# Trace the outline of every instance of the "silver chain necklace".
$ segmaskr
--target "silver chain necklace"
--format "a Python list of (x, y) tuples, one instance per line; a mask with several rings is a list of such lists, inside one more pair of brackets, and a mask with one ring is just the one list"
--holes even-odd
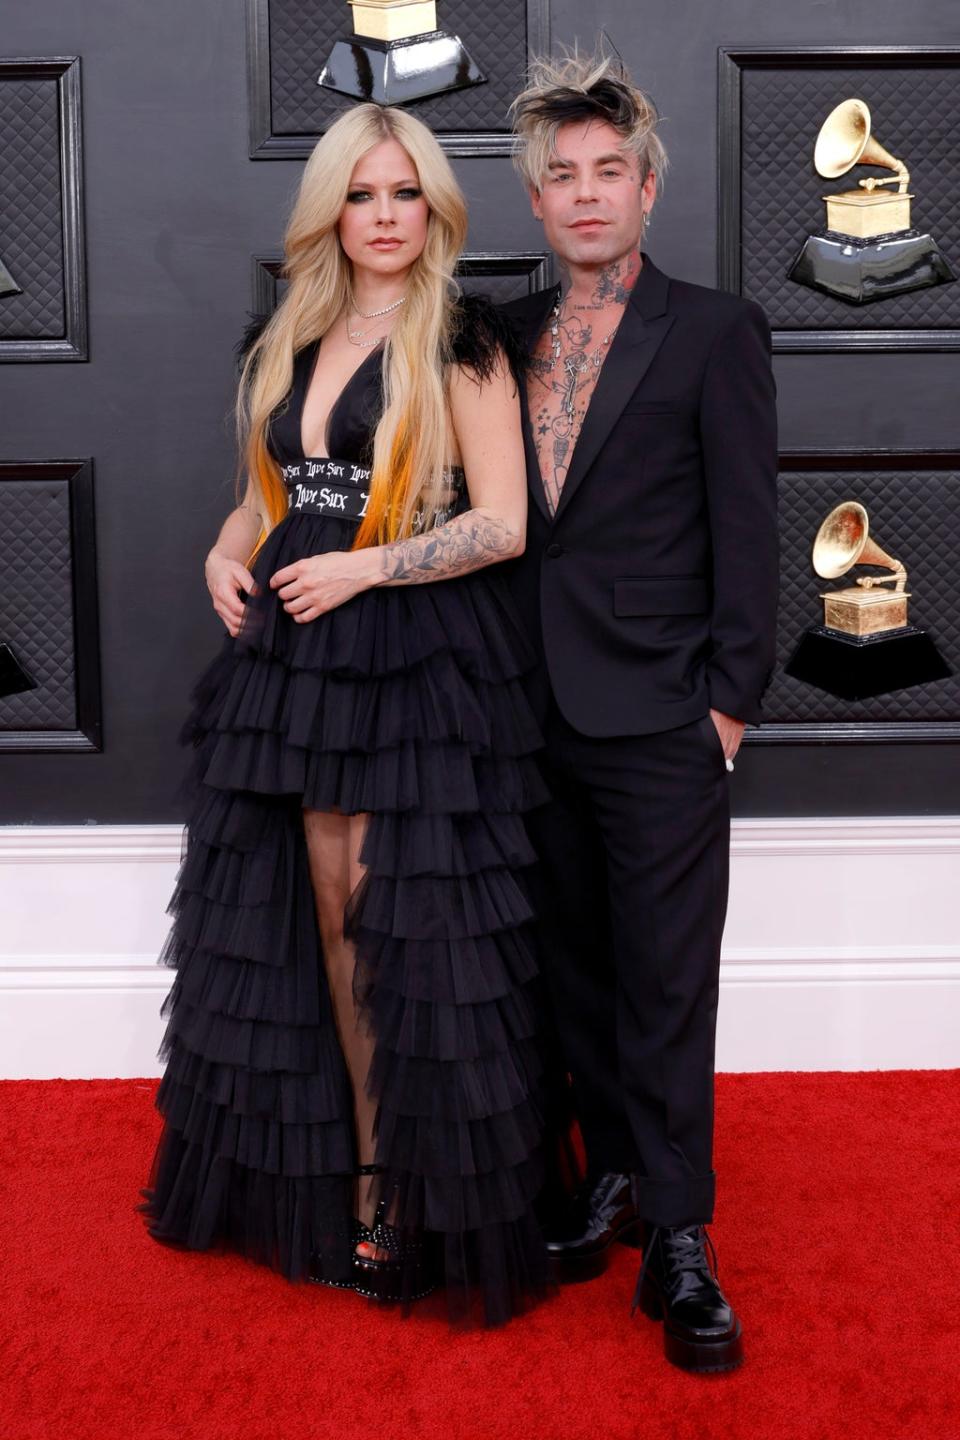
[(383, 336), (378, 336), (372, 340), (367, 340), (360, 338), (370, 333), (377, 326), (372, 326), (362, 330), (350, 330), (349, 320), (345, 317), (345, 322), (348, 342), (356, 348), (372, 348), (382, 342)]
[[(406, 296), (402, 296), (397, 300), (386, 306), (369, 313), (362, 311), (351, 295), (351, 308), (362, 318), (366, 320), (373, 320), (393, 312), (405, 303)], [(357, 337), (370, 332), (368, 330), (353, 332)]]
[(349, 319), (349, 310), (344, 312), (348, 342), (358, 348), (372, 348), (381, 343), (383, 336), (379, 336), (372, 340), (367, 340), (363, 338), (377, 328), (379, 318), (390, 314), (398, 309), (405, 301), (405, 295), (398, 300), (380, 310), (375, 311), (368, 315), (358, 309), (355, 303), (351, 301), (352, 308), (364, 319), (373, 320), (373, 324), (361, 329), (351, 329)]
[[(577, 352), (566, 357), (562, 363), (568, 380), (561, 400), (561, 408), (570, 420), (574, 419), (576, 386), (579, 376), (592, 365), (598, 372), (604, 359), (604, 348), (609, 345), (620, 323), (619, 319), (591, 356), (584, 352)], [(560, 316), (562, 307), (562, 296), (558, 295), (551, 312), (549, 327), (551, 336), (551, 372), (555, 367), (560, 358), (562, 348), (559, 335)]]

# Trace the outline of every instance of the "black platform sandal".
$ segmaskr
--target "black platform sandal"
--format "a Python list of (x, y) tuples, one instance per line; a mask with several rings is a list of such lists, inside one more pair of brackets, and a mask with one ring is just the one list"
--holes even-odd
[[(332, 1277), (325, 1274), (322, 1255), (315, 1251), (311, 1254), (308, 1278), (311, 1282), (345, 1290), (355, 1290), (356, 1273), (351, 1262), (349, 1277)], [(352, 1217), (350, 1236), (351, 1255), (355, 1257), (356, 1247), (362, 1243), (372, 1243), (372, 1231), (356, 1217)], [(359, 1166), (355, 1173), (360, 1175), (377, 1173), (380, 1167), (373, 1165)]]
[[(357, 1220), (357, 1237), (352, 1259), (354, 1274), (353, 1288), (357, 1294), (382, 1302), (411, 1301), (423, 1298), (437, 1288), (436, 1266), (431, 1265), (422, 1234), (408, 1235), (384, 1219), (389, 1210), (389, 1200), (383, 1196), (378, 1203), (372, 1228)], [(357, 1254), (356, 1244), (365, 1243), (387, 1252), (388, 1259), (374, 1259)], [(381, 1173), (382, 1166), (359, 1166), (359, 1175)]]

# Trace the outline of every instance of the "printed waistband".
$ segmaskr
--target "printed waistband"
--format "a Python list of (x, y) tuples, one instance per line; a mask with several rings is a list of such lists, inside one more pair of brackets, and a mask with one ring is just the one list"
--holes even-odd
[[(324, 515), (335, 515), (341, 519), (357, 523), (365, 517), (370, 493), (371, 469), (350, 462), (325, 457), (317, 459), (308, 459), (281, 467), (289, 498), (289, 510)], [(451, 507), (437, 512), (433, 520), (433, 527), (444, 525), (466, 502), (462, 492)], [(411, 534), (421, 533), (424, 519), (423, 510), (416, 510), (411, 517)], [(458, 468), (450, 474), (463, 472)]]
[(335, 515), (339, 518), (357, 522), (364, 517), (369, 499), (370, 469), (351, 462), (324, 457), (317, 459), (308, 459), (282, 467), (282, 474), (288, 489), (290, 510), (303, 511), (316, 514)]

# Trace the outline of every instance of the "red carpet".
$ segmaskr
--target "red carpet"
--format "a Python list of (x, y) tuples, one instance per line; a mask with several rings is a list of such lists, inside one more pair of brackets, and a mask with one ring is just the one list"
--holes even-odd
[(960, 1071), (721, 1075), (717, 1094), (718, 1213), (712, 1229), (723, 1284), (744, 1320), (747, 1363), (730, 1375), (692, 1377), (663, 1359), (660, 1327), (627, 1309), (636, 1267), (635, 1252), (620, 1249), (605, 1277), (572, 1289), (503, 1331), (452, 1334), (435, 1315), (416, 1313), (405, 1321), (347, 1294), (294, 1286), (238, 1257), (177, 1253), (151, 1242), (134, 1210), (158, 1130), (153, 1080), (0, 1082), (0, 1275), (3, 1280), (0, 1433), (4, 1440), (311, 1440), (315, 1437), (446, 1440), (660, 1440), (836, 1440), (956, 1440), (960, 1435)]

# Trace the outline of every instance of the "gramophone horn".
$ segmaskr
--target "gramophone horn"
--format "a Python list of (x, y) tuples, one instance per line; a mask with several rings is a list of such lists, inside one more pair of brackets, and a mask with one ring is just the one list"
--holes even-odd
[[(815, 146), (814, 163), (816, 170), (825, 178), (836, 179), (858, 164), (871, 164), (894, 171), (900, 182), (901, 190), (905, 190), (909, 175), (905, 165), (889, 153), (871, 133), (871, 114), (866, 102), (852, 97), (838, 105), (827, 117), (820, 129)], [(865, 182), (861, 182), (869, 189), (875, 188)]]
[[(906, 569), (869, 537), (869, 522), (866, 508), (857, 502), (849, 501), (836, 506), (823, 521), (814, 540), (812, 561), (815, 572), (825, 579), (835, 579), (846, 573), (854, 564), (870, 564), (889, 569), (894, 572), (898, 590), (903, 590), (906, 580)], [(875, 577), (862, 577), (857, 580), (868, 588), (876, 581)]]

